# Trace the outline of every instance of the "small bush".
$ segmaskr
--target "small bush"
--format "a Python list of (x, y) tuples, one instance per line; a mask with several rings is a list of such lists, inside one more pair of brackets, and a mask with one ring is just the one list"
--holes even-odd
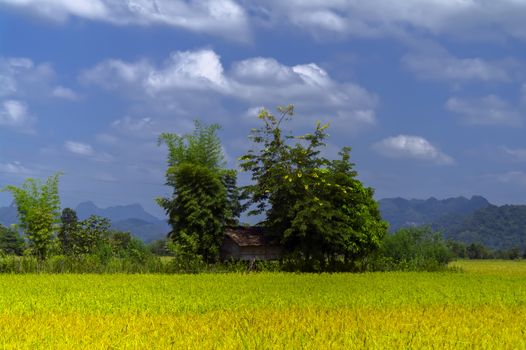
[(446, 269), (448, 263), (452, 260), (453, 255), (443, 239), (440, 233), (434, 232), (428, 227), (416, 227), (414, 228), (405, 228), (401, 229), (395, 233), (385, 237), (382, 245), (377, 253), (367, 262), (366, 267), (361, 267), (368, 270), (385, 271), (399, 270), (410, 271), (434, 271)]

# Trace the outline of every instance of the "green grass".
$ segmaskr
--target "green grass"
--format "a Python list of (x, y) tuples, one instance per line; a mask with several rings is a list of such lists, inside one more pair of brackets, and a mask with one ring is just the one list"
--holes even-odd
[(50, 275), (0, 275), (0, 348), (225, 348), (412, 348), (526, 348), (526, 263), (498, 261), (462, 261), (453, 263), (464, 271), (435, 273), (401, 272), (354, 274), (289, 274), (281, 273), (170, 275)]

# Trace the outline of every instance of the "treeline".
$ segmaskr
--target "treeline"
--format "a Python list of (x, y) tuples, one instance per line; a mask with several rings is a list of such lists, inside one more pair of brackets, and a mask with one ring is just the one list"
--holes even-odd
[[(184, 135), (165, 133), (159, 137), (159, 144), (168, 147), (166, 184), (172, 188), (171, 196), (157, 199), (158, 204), (165, 210), (172, 229), (165, 242), (156, 242), (148, 247), (128, 233), (112, 230), (108, 220), (94, 216), (80, 222), (72, 209), (61, 210), (58, 189), (59, 173), (43, 182), (29, 178), (20, 186), (6, 186), (3, 190), (13, 193), (20, 225), (13, 228), (3, 228), (1, 240), (9, 246), (1, 249), (6, 255), (0, 260), (0, 270), (16, 272), (177, 272), (261, 270), (304, 271), (310, 272), (337, 271), (434, 270), (444, 269), (453, 256), (441, 236), (428, 229), (403, 229), (391, 235), (387, 234), (388, 225), (381, 217), (377, 202), (373, 199), (374, 190), (361, 184), (350, 158), (350, 147), (343, 147), (336, 160), (323, 157), (328, 125), (317, 124), (311, 133), (296, 135), (282, 128), (293, 116), (293, 106), (279, 107), (277, 117), (262, 109), (258, 116), (263, 125), (251, 131), (252, 148), (239, 159), (241, 169), (251, 174), (251, 185), (237, 187), (237, 171), (225, 167), (222, 145), (217, 135), (218, 125), (205, 126), (197, 122), (193, 133)], [(283, 257), (276, 261), (241, 262), (222, 258), (220, 251), (226, 228), (237, 224), (242, 211), (264, 218), (259, 224), (267, 238), (282, 245)], [(167, 259), (161, 254), (171, 254)]]
[(454, 257), (460, 259), (496, 259), (513, 260), (526, 258), (526, 249), (522, 249), (517, 246), (507, 249), (492, 249), (480, 243), (472, 243), (468, 244), (450, 240), (447, 243), (448, 247), (451, 251)]

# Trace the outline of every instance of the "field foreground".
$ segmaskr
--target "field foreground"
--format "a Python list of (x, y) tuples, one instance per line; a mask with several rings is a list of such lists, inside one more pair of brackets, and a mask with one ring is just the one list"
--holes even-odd
[(278, 349), (307, 348), (437, 348), (526, 349), (526, 262), (458, 262), (465, 272), (433, 273), (305, 274), (270, 274), (160, 275), (0, 275), (0, 348), (48, 348), (91, 348), (160, 348)]

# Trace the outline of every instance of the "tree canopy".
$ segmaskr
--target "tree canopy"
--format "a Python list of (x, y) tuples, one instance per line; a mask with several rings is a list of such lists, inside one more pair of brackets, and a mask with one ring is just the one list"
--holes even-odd
[(3, 191), (11, 192), (14, 198), (21, 227), (29, 240), (30, 246), (34, 254), (40, 259), (45, 259), (48, 253), (55, 230), (58, 226), (60, 211), (60, 200), (58, 192), (58, 183), (61, 173), (49, 177), (45, 182), (35, 179), (29, 178), (19, 187), (9, 185), (3, 188)]
[(377, 204), (373, 197), (373, 189), (364, 187), (358, 179), (354, 166), (350, 161), (350, 148), (342, 148), (339, 159), (330, 160), (320, 155), (325, 144), (327, 125), (317, 124), (313, 132), (302, 135), (285, 135), (281, 125), (292, 118), (294, 114), (293, 106), (278, 107), (281, 116), (277, 117), (263, 109), (257, 117), (265, 124), (261, 127), (252, 130), (251, 137), (255, 147), (241, 158), (241, 169), (251, 172), (253, 183), (243, 189), (254, 209), (249, 214), (265, 214), (265, 219), (261, 224), (267, 227), (272, 235), (279, 239), (291, 256), (306, 263), (308, 268), (322, 269), (342, 258), (347, 263), (362, 257), (377, 248), (386, 232), (387, 224), (381, 219)]
[(168, 215), (172, 230), (168, 237), (172, 240), (176, 256), (185, 259), (195, 259), (210, 263), (219, 260), (219, 250), (223, 235), (225, 225), (234, 222), (239, 214), (239, 208), (236, 187), (236, 175), (235, 171), (224, 169), (225, 164), (222, 147), (217, 132), (219, 126), (215, 124), (207, 126), (196, 121), (194, 133), (182, 135), (163, 133), (159, 138), (159, 145), (166, 144), (168, 149), (168, 168), (166, 172), (167, 185), (173, 188), (172, 198), (159, 198), (158, 202)]

